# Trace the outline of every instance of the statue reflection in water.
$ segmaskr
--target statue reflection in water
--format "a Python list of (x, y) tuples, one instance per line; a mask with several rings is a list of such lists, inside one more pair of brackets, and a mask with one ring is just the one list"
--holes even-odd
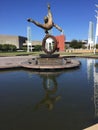
[(47, 77), (46, 75), (41, 75), (41, 76), (43, 79), (43, 87), (45, 91), (45, 95), (43, 99), (38, 103), (36, 105), (34, 109), (34, 110), (38, 110), (39, 109), (43, 106), (47, 108), (49, 109), (47, 110), (52, 110), (54, 108), (55, 102), (59, 101), (61, 98), (61, 96), (57, 96), (56, 94), (57, 90), (57, 82), (55, 78), (55, 76), (49, 75), (47, 73)]

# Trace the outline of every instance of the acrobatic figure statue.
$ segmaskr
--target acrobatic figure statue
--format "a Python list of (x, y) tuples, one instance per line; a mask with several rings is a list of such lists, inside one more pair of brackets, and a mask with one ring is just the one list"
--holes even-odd
[(42, 24), (30, 18), (26, 20), (29, 22), (32, 22), (33, 23), (39, 27), (43, 29), (44, 29), (46, 34), (48, 33), (48, 30), (52, 29), (54, 27), (60, 31), (62, 32), (63, 31), (58, 25), (54, 24), (51, 11), (50, 9), (50, 5), (48, 3), (48, 15), (44, 17), (44, 24)]

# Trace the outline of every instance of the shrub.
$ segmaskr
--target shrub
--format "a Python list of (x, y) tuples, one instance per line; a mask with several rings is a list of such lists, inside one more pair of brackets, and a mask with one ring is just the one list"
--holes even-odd
[(0, 51), (2, 51), (2, 44), (0, 44)]
[(42, 51), (42, 45), (37, 45), (34, 47), (34, 51)]
[(96, 44), (96, 49), (98, 49), (98, 44)]
[(16, 46), (11, 44), (0, 44), (0, 51), (16, 51)]
[(9, 51), (16, 51), (16, 46), (14, 45), (9, 45), (9, 49), (8, 47)]

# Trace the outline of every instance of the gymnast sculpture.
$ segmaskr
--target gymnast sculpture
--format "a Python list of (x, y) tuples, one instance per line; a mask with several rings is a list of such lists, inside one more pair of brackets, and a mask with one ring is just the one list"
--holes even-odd
[(54, 27), (60, 31), (63, 32), (63, 31), (58, 25), (54, 24), (51, 11), (50, 9), (50, 5), (48, 3), (48, 15), (44, 17), (44, 24), (42, 24), (30, 18), (26, 20), (29, 22), (32, 22), (33, 23), (37, 26), (43, 29), (44, 29), (46, 34), (48, 33), (48, 30), (52, 29)]

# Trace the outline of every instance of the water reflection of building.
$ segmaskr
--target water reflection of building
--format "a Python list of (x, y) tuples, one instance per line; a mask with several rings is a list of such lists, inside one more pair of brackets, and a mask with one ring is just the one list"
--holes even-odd
[(93, 63), (94, 65), (93, 61), (94, 63), (93, 59), (87, 59), (87, 72), (88, 80), (90, 81), (91, 78), (92, 80), (93, 70)]
[(95, 66), (95, 64), (96, 60), (94, 59), (87, 59), (87, 68), (88, 78), (89, 82), (91, 80), (93, 80), (94, 84), (94, 100), (95, 112), (95, 116), (97, 116), (98, 118), (98, 67)]
[(98, 67), (95, 67), (94, 65), (94, 99), (95, 109), (95, 113), (98, 118)]

